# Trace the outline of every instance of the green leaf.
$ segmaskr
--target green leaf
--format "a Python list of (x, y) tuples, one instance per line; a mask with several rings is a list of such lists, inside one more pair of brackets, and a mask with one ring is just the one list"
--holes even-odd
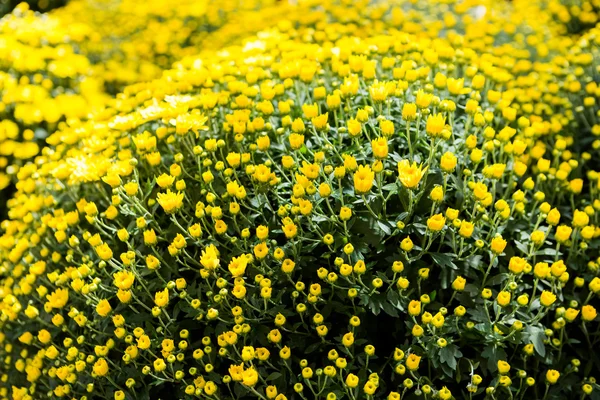
[(400, 298), (398, 294), (395, 290), (389, 290), (387, 293), (387, 300), (395, 307), (400, 308)]
[[(556, 254), (557, 253), (555, 248), (546, 248), (535, 252), (534, 255), (538, 255), (555, 256)], [(559, 257), (562, 253), (559, 252)]]
[(505, 352), (502, 348), (498, 347), (494, 344), (488, 344), (485, 348), (481, 354), (481, 358), (487, 361), (487, 368), (492, 372), (497, 371), (497, 362), (500, 360), (508, 360)]
[(307, 354), (311, 353), (319, 348), (322, 344), (319, 342), (312, 344), (302, 351)]
[(414, 223), (411, 225), (419, 234), (423, 235), (425, 234), (427, 229), (426, 225), (419, 223)]
[(390, 183), (383, 186), (382, 185), (382, 190), (391, 194), (395, 194), (398, 193), (398, 185), (395, 183)]
[(439, 253), (430, 253), (431, 256), (436, 263), (442, 267), (447, 267), (453, 269), (458, 269), (458, 268), (452, 261), (453, 256), (449, 254)]
[(492, 279), (488, 280), (487, 285), (491, 287), (492, 286), (498, 285), (500, 284), (509, 278), (511, 276), (507, 273), (502, 273), (493, 277)]
[(377, 223), (380, 229), (387, 235), (391, 235), (391, 231), (392, 232), (390, 228), (386, 223), (381, 221), (377, 221)]
[(265, 379), (268, 381), (272, 381), (277, 379), (282, 376), (282, 374), (278, 372), (273, 372)]
[(535, 350), (540, 356), (544, 357), (546, 353), (545, 345), (544, 344), (544, 340), (546, 336), (544, 332), (545, 331), (538, 327), (529, 327), (527, 330), (529, 334), (529, 338), (534, 346)]
[(462, 357), (462, 353), (459, 351), (457, 346), (451, 344), (441, 349), (439, 353), (441, 363), (444, 363), (453, 370), (456, 370), (457, 362), (457, 358)]
[(527, 245), (521, 242), (515, 240), (514, 243), (517, 248), (522, 252), (526, 254), (528, 254), (529, 251), (528, 250)]

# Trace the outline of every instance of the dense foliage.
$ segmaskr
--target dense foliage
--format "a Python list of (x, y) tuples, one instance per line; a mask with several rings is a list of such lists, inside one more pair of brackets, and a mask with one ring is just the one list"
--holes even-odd
[[(445, 1), (342, 1), (252, 5), (236, 14), (209, 1), (202, 16), (156, 1), (144, 12), (132, 2), (110, 30), (108, 10), (103, 30), (94, 31), (84, 3), (76, 2), (43, 17), (22, 7), (0, 22), (0, 61), (8, 66), (2, 89), (4, 109), (0, 138), (6, 165), (12, 164), (0, 178), (15, 185), (0, 239), (0, 397), (18, 399), (57, 398), (92, 399), (197, 398), (218, 399), (534, 399), (599, 398), (595, 374), (600, 370), (598, 300), (600, 293), (600, 126), (599, 119), (600, 26), (573, 37), (565, 15), (592, 24), (593, 5), (577, 13), (559, 2)], [(173, 35), (152, 35), (153, 28), (130, 16), (139, 12)], [(261, 22), (244, 29), (243, 20), (252, 17)]]

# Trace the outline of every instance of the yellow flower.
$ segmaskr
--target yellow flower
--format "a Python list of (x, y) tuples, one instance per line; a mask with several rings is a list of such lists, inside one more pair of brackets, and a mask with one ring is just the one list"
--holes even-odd
[(416, 94), (416, 104), (419, 108), (423, 109), (429, 107), (433, 99), (433, 94), (424, 91), (420, 89), (419, 89)]
[(351, 172), (355, 171), (358, 167), (358, 164), (355, 157), (352, 156), (347, 154), (343, 155), (344, 164), (343, 168)]
[(321, 131), (328, 129), (328, 121), (329, 117), (328, 113), (324, 113), (324, 114), (316, 116), (311, 119), (311, 121), (316, 130)]
[(129, 183), (125, 184), (123, 188), (128, 196), (133, 196), (136, 194), (137, 194), (139, 187), (137, 183), (133, 182), (127, 182)]
[(459, 233), (460, 236), (465, 238), (469, 238), (471, 237), (474, 230), (474, 225), (470, 222), (463, 220), (462, 220), (460, 224)]
[(265, 242), (261, 242), (255, 246), (253, 250), (254, 254), (259, 260), (264, 258), (268, 255), (269, 251), (269, 249), (266, 243)]
[(295, 133), (291, 133), (289, 137), (289, 140), (291, 148), (295, 150), (300, 149), (304, 144), (304, 135), (299, 134)]
[(487, 187), (484, 183), (480, 182), (474, 184), (473, 189), (473, 193), (476, 199), (480, 201), (485, 199), (488, 195), (488, 191)]
[(228, 266), (228, 268), (231, 273), (233, 277), (237, 277), (242, 276), (245, 272), (248, 263), (248, 259), (246, 255), (242, 255), (238, 257), (234, 257), (231, 261)]
[(504, 250), (507, 244), (506, 240), (503, 239), (502, 236), (497, 236), (492, 239), (491, 244), (491, 251), (498, 255), (502, 253)]
[(497, 363), (498, 372), (501, 374), (508, 374), (511, 368), (510, 364), (507, 362), (503, 360), (499, 360)]
[(445, 127), (445, 123), (446, 117), (441, 114), (433, 114), (428, 116), (426, 124), (426, 133), (431, 136), (436, 137), (441, 136), (442, 131)]
[(420, 325), (416, 324), (415, 324), (411, 330), (411, 334), (415, 337), (420, 337), (424, 334), (424, 330)]
[(352, 210), (349, 208), (344, 206), (340, 209), (339, 218), (343, 221), (345, 221), (349, 220), (352, 216)]
[(580, 194), (583, 188), (583, 183), (585, 182), (581, 179), (574, 179), (569, 182), (569, 190), (575, 194)]
[(600, 294), (600, 278), (598, 277), (594, 277), (590, 282), (588, 286), (589, 290), (595, 293), (596, 294)]
[(305, 125), (302, 119), (300, 118), (296, 118), (292, 123), (292, 131), (296, 133), (301, 133), (305, 131)]
[(358, 167), (358, 170), (353, 174), (354, 182), (354, 187), (357, 194), (364, 194), (369, 192), (373, 186), (373, 182), (375, 175), (374, 173), (368, 165), (362, 165)]
[(493, 165), (489, 165), (485, 166), (482, 172), (485, 177), (491, 179), (501, 179), (506, 167), (506, 164), (491, 164)]
[(256, 167), (253, 174), (253, 178), (261, 183), (266, 183), (270, 181), (271, 179), (271, 169), (267, 166), (263, 164), (261, 164), (257, 166)]
[(524, 269), (527, 264), (526, 260), (520, 257), (518, 257), (512, 256), (509, 262), (509, 269), (512, 273), (516, 274), (520, 274)]
[(120, 186), (121, 182), (119, 175), (115, 174), (110, 174), (103, 177), (102, 180), (113, 188)]
[(113, 255), (113, 253), (108, 244), (104, 243), (100, 245), (95, 247), (95, 250), (97, 254), (102, 260), (107, 261), (111, 259)]
[(25, 310), (25, 315), (30, 319), (32, 319), (37, 318), (38, 314), (39, 316), (40, 314), (39, 310), (30, 304), (29, 304)]
[(547, 263), (542, 262), (536, 263), (534, 269), (534, 274), (536, 278), (541, 279), (546, 279), (550, 273), (550, 267)]
[(358, 386), (359, 382), (359, 380), (358, 376), (355, 375), (351, 373), (347, 375), (345, 382), (346, 386), (350, 388), (354, 388)]
[[(226, 157), (227, 162), (232, 168), (236, 168), (240, 166), (241, 162), (241, 155), (240, 153), (230, 152)], [(265, 140), (262, 138), (266, 138), (268, 142), (268, 137), (265, 136), (258, 139), (257, 140), (259, 149), (261, 149), (265, 147)]]
[(587, 322), (592, 321), (597, 317), (597, 312), (595, 308), (591, 305), (586, 305), (581, 308), (582, 319)]
[(342, 344), (346, 347), (350, 347), (354, 342), (354, 336), (352, 332), (349, 332), (345, 334), (342, 339)]
[(564, 318), (569, 322), (570, 322), (574, 321), (577, 317), (579, 315), (580, 311), (572, 308), (568, 308), (565, 312)]
[(258, 381), (259, 377), (258, 373), (254, 367), (253, 367), (246, 369), (242, 374), (242, 384), (246, 386), (253, 387)]
[(305, 118), (309, 118), (309, 119), (317, 116), (319, 112), (319, 108), (318, 104), (314, 103), (315, 104), (303, 104), (302, 106), (302, 110)]
[(104, 358), (100, 358), (94, 363), (93, 368), (93, 372), (98, 376), (103, 376), (107, 375), (109, 368), (108, 369), (108, 364)]
[(326, 99), (326, 101), (328, 109), (336, 109), (340, 107), (341, 103), (341, 99), (339, 95), (340, 94), (335, 93), (334, 94), (328, 95)]
[(332, 193), (331, 186), (327, 183), (324, 182), (320, 184), (318, 189), (319, 195), (323, 198), (329, 197)]
[(460, 276), (459, 276), (453, 281), (452, 286), (452, 288), (456, 291), (463, 291), (465, 287), (466, 283), (466, 279)]
[(286, 237), (286, 238), (291, 239), (295, 237), (297, 233), (297, 227), (294, 223), (290, 222), (283, 224), (283, 231)]
[[(57, 358), (59, 354), (58, 349), (53, 345), (52, 345), (45, 350), (45, 356), (50, 359), (53, 360)], [(97, 365), (100, 360), (104, 361), (99, 363), (99, 370), (102, 371), (103, 369), (102, 367), (106, 366), (106, 370), (108, 370), (108, 367), (105, 360), (101, 359), (96, 362)]]
[(166, 364), (162, 358), (157, 358), (153, 363), (154, 370), (157, 372), (161, 372), (165, 370), (166, 368)]
[(556, 295), (551, 292), (547, 291), (544, 290), (540, 296), (540, 302), (543, 306), (548, 307), (552, 305), (556, 300)]
[(378, 103), (385, 102), (388, 96), (388, 91), (385, 83), (381, 82), (378, 82), (373, 84), (373, 85), (369, 87), (369, 92), (372, 100), (376, 103)]
[(439, 392), (438, 394), (440, 399), (443, 400), (450, 400), (452, 397), (451, 391), (446, 387), (444, 386)]
[(580, 228), (584, 227), (585, 226), (589, 223), (589, 217), (585, 212), (577, 210), (574, 211), (573, 222), (573, 227)]
[(409, 315), (414, 316), (418, 316), (421, 312), (421, 302), (417, 300), (412, 300), (409, 304), (408, 309)]
[(144, 241), (145, 244), (149, 246), (155, 245), (157, 242), (157, 237), (155, 232), (153, 229), (149, 229), (144, 231), (143, 235)]
[(417, 109), (417, 105), (413, 103), (404, 103), (402, 110), (402, 118), (406, 121), (411, 121), (416, 119)]
[(556, 240), (560, 243), (563, 243), (569, 240), (572, 232), (572, 228), (568, 226), (564, 225), (561, 225), (557, 227), (555, 235)]
[(243, 299), (245, 297), (246, 293), (246, 289), (244, 286), (240, 285), (234, 285), (232, 292), (232, 293), (235, 297), (239, 299)]
[(502, 307), (505, 307), (510, 304), (511, 299), (511, 295), (509, 292), (505, 291), (500, 291), (502, 292), (499, 292), (497, 297), (496, 300), (498, 304)]
[(414, 246), (414, 245), (410, 237), (406, 237), (401, 241), (401, 245), (400, 246), (403, 251), (408, 252), (412, 250)]
[(97, 305), (96, 307), (96, 311), (100, 316), (105, 317), (109, 314), (112, 310), (110, 303), (106, 299), (102, 299)]
[(463, 89), (464, 87), (464, 78), (454, 79), (456, 78), (448, 78), (447, 82), (447, 86), (448, 90), (451, 94), (456, 95), (463, 94), (465, 90)]
[(178, 210), (183, 204), (183, 200), (184, 194), (180, 192), (175, 193), (169, 190), (165, 193), (159, 193), (157, 196), (157, 200), (166, 213), (171, 214)]
[(438, 202), (442, 201), (444, 198), (444, 194), (442, 186), (436, 185), (432, 190), (430, 193), (430, 197), (433, 201)]
[(421, 357), (416, 355), (417, 354), (412, 353), (407, 357), (406, 362), (406, 367), (411, 371), (415, 371), (419, 368), (420, 360), (421, 362)]
[(148, 269), (153, 270), (157, 269), (160, 265), (160, 261), (154, 256), (152, 255), (150, 255), (146, 257), (146, 267), (147, 265)]
[(27, 344), (25, 345), (30, 345), (33, 339), (33, 335), (29, 332), (26, 332), (19, 336), (18, 340), (22, 343)]
[(119, 271), (112, 275), (114, 279), (113, 284), (119, 289), (126, 290), (130, 289), (133, 284), (135, 280), (135, 276), (132, 272), (123, 270), (124, 271)]
[(354, 137), (359, 136), (362, 130), (362, 124), (358, 121), (355, 119), (349, 119), (347, 123), (347, 129), (350, 136)]
[(121, 303), (127, 303), (131, 300), (132, 292), (129, 290), (123, 290), (119, 289), (117, 292), (117, 296), (119, 299)]
[(367, 394), (369, 395), (373, 395), (377, 389), (378, 387), (376, 383), (372, 381), (367, 381), (363, 387), (363, 391)]
[(418, 185), (427, 170), (427, 167), (423, 168), (415, 162), (411, 163), (407, 160), (403, 160), (398, 163), (398, 167), (399, 179), (403, 186), (409, 189), (415, 189)]
[(542, 245), (545, 239), (545, 233), (539, 230), (535, 230), (535, 231), (531, 233), (530, 238), (533, 243), (538, 246)]
[(546, 374), (546, 378), (547, 382), (551, 385), (555, 384), (558, 380), (560, 376), (560, 374), (558, 371), (551, 369), (552, 370), (548, 370)]
[(154, 301), (155, 305), (159, 307), (164, 307), (168, 304), (169, 300), (169, 293), (168, 288), (165, 288), (164, 290), (156, 292), (155, 294)]
[(440, 328), (444, 325), (445, 321), (445, 319), (443, 315), (439, 312), (432, 318), (431, 322), (436, 328)]
[(46, 296), (47, 301), (51, 308), (56, 308), (60, 309), (64, 307), (67, 303), (69, 298), (68, 289), (57, 289), (57, 290)]
[(383, 136), (385, 137), (389, 137), (393, 136), (395, 130), (393, 121), (387, 120), (381, 120), (379, 124), (380, 129)]
[(376, 158), (381, 159), (386, 158), (388, 154), (388, 143), (386, 139), (384, 138), (378, 138), (371, 141), (372, 150), (373, 154)]
[(299, 198), (298, 203), (298, 204), (301, 214), (306, 216), (310, 214), (312, 212), (313, 206), (310, 200), (300, 199)]
[(229, 370), (228, 368), (229, 376), (230, 374), (232, 380), (237, 382), (242, 381), (243, 377), (244, 368), (244, 364), (240, 363), (239, 365), (233, 365), (235, 364), (230, 365)]
[(453, 172), (456, 167), (457, 162), (457, 158), (454, 154), (450, 152), (445, 152), (440, 161), (440, 166), (443, 171), (447, 173), (449, 173)]
[(434, 232), (437, 232), (442, 230), (445, 225), (445, 221), (446, 221), (445, 217), (441, 214), (437, 214), (427, 219), (427, 225), (428, 229)]
[(300, 170), (305, 176), (311, 180), (315, 179), (319, 176), (320, 168), (318, 164), (311, 164), (304, 161), (303, 160), (303, 165), (300, 169)]
[(203, 267), (210, 271), (214, 270), (219, 266), (220, 262), (219, 258), (219, 253), (215, 245), (212, 244), (208, 246), (202, 251), (200, 261)]

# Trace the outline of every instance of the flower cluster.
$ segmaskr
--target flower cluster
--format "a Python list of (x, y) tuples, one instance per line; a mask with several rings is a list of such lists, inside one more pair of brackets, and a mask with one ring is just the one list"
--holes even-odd
[[(102, 111), (56, 125), (37, 156), (14, 171), (17, 193), (7, 202), (8, 219), (1, 223), (0, 271), (0, 397), (18, 399), (52, 398), (321, 399), (559, 399), (596, 396), (600, 391), (594, 375), (598, 370), (600, 271), (600, 113), (596, 100), (599, 96), (600, 27), (572, 38), (542, 2), (434, 1), (353, 2), (347, 0), (266, 6), (263, 29), (232, 46), (192, 50), (155, 79), (136, 82), (103, 104)], [(213, 37), (231, 41), (243, 29), (226, 24)]]
[(86, 119), (92, 114), (102, 110), (113, 100), (107, 95), (120, 92), (125, 85), (156, 78), (175, 61), (189, 54), (196, 54), (202, 42), (209, 39), (210, 33), (228, 21), (228, 15), (235, 10), (244, 15), (272, 3), (267, 0), (252, 2), (235, 0), (198, 2), (194, 1), (178, 2), (178, 7), (173, 7), (170, 2), (155, 0), (145, 3), (145, 7), (139, 7), (138, 1), (122, 1), (117, 6), (110, 2), (91, 2), (80, 0), (47, 14), (31, 12), (27, 3), (22, 3), (0, 20), (0, 67), (0, 118), (0, 191), (9, 185), (19, 165), (38, 154), (45, 138), (60, 125)]
[(582, 0), (572, 1), (556, 0), (548, 3), (548, 10), (560, 24), (564, 24), (564, 28), (566, 32), (579, 34), (586, 30), (594, 27), (599, 22), (600, 12), (600, 1), (596, 0)]

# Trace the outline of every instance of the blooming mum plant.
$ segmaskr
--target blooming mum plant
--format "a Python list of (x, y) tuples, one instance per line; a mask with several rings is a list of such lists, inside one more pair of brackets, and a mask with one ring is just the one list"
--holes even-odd
[(7, 202), (8, 217), (0, 226), (0, 358), (3, 363), (0, 390), (2, 398), (146, 399), (151, 398), (252, 399), (534, 399), (598, 398), (599, 336), (600, 191), (598, 124), (598, 27), (577, 38), (561, 35), (562, 28), (536, 3), (449, 2), (416, 4), (408, 13), (408, 3), (299, 5), (308, 14), (293, 24), (283, 20), (236, 46), (183, 58), (157, 79), (128, 86), (100, 112), (82, 120), (67, 120), (49, 135), (41, 154), (15, 171), (17, 193)]

